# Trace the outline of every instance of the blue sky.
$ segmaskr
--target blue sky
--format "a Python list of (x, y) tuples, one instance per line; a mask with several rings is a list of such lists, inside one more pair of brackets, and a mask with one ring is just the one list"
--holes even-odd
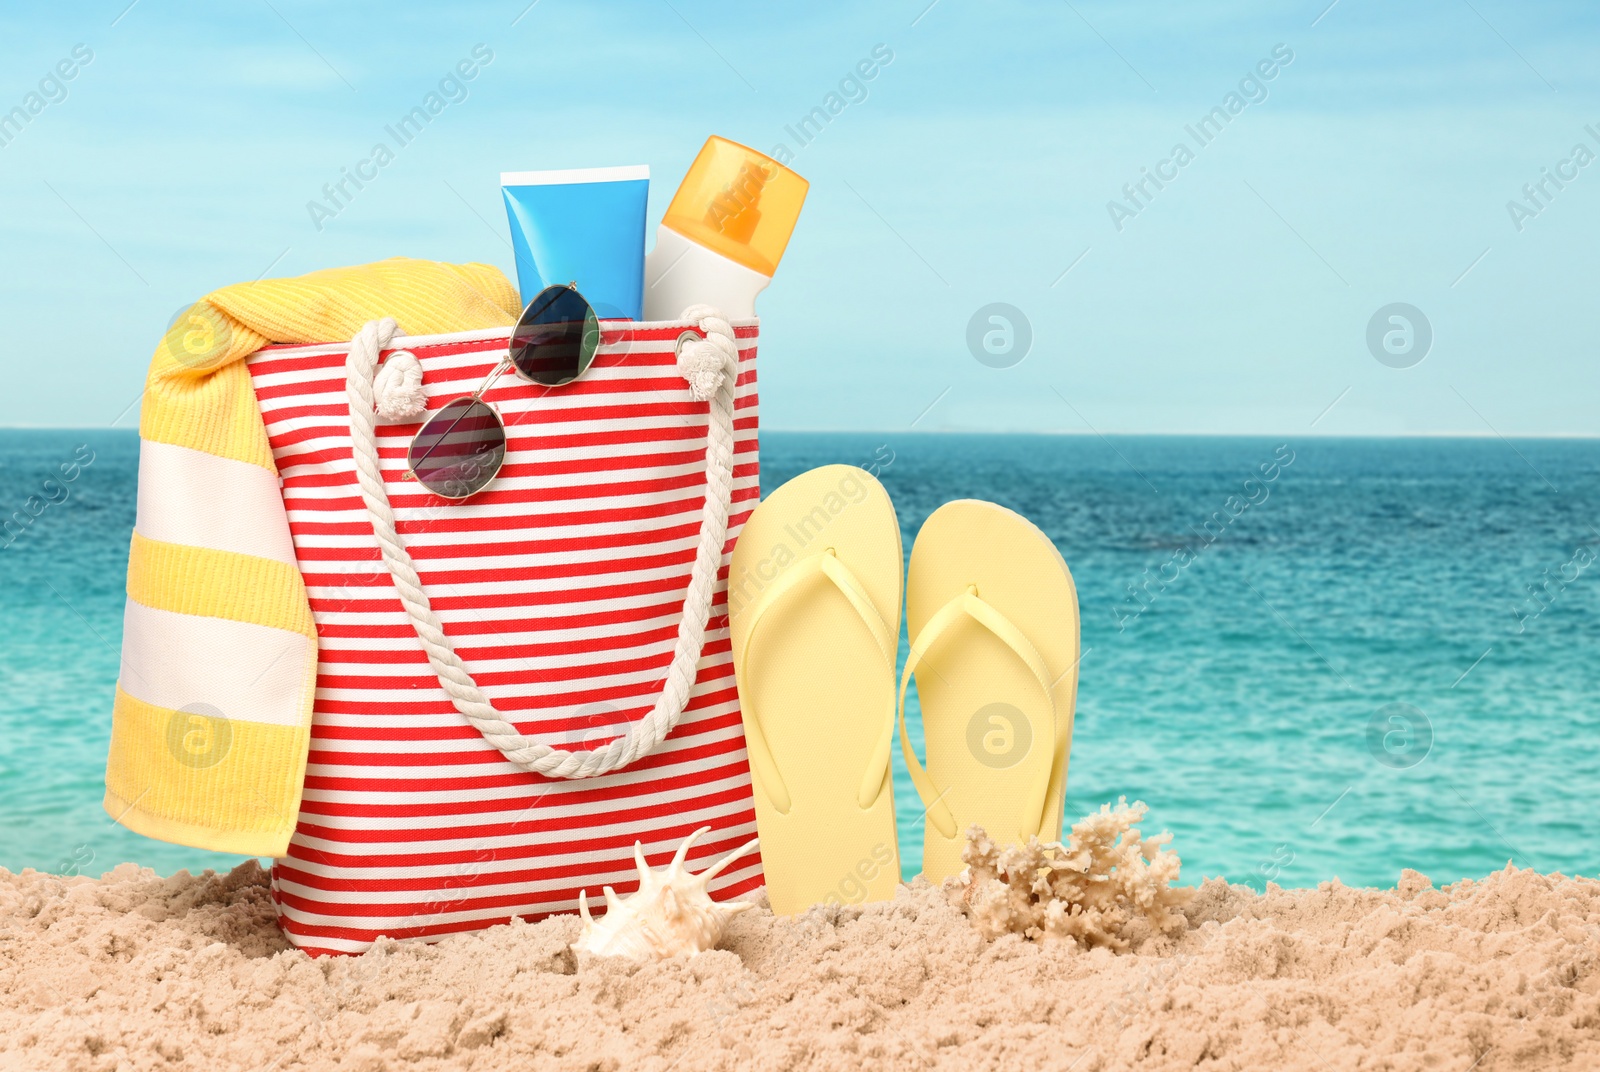
[[(163, 0), (13, 7), (0, 18), (0, 112), (20, 103), (80, 44), (94, 56), (0, 152), (2, 425), (132, 426), (148, 356), (171, 316), (208, 290), (229, 282), (401, 255), (513, 265), (497, 183), (500, 171), (645, 163), (652, 167), (651, 230), (704, 137), (714, 132), (771, 152), (831, 92), (854, 98), (792, 162), (813, 188), (785, 262), (762, 302), (762, 419), (768, 428), (1356, 434), (1600, 434), (1600, 373), (1591, 308), (1600, 207), (1600, 161), (1538, 195), (1543, 207), (1516, 226), (1506, 205), (1583, 145), (1600, 154), (1599, 13), (1587, 5), (1448, 0), (1398, 6), (1375, 2), (1110, 4), (1100, 0), (770, 5), (671, 0), (585, 5), (570, 1), (319, 6), (294, 0), (246, 0), (221, 11)], [(465, 92), (319, 232), (306, 207), (479, 44), (494, 54)], [(1420, 309), (1434, 337), (1424, 360), (1404, 369), (1379, 363), (1367, 345), (1368, 321), (1392, 302)], [(975, 313), (996, 302), (1020, 309), (1032, 342), (1022, 361), (978, 360), (967, 340)], [(1233, 92), (1245, 103), (1209, 144), (1186, 131)], [(1138, 213), (1115, 220), (1107, 204), (1157, 166), (1176, 178), (1136, 193)], [(879, 45), (893, 56), (863, 88), (839, 85)], [(1266, 81), (1238, 85), (1278, 49), (1294, 56)], [(1194, 155), (1181, 169), (1163, 163), (1182, 142)]]

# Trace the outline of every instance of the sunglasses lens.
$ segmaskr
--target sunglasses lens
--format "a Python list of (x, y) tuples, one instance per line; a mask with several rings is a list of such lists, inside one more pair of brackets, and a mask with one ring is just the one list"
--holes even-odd
[(450, 499), (463, 499), (477, 493), (495, 477), (503, 461), (506, 449), (506, 433), (497, 413), (485, 403), (469, 397), (454, 399), (428, 419), (412, 442), (408, 455), (408, 464), (416, 480), (433, 493)]
[(553, 387), (572, 382), (587, 370), (599, 346), (600, 332), (597, 316), (586, 300), (575, 290), (568, 287), (552, 286), (540, 292), (523, 312), (510, 341), (510, 358), (522, 375), (538, 384)]

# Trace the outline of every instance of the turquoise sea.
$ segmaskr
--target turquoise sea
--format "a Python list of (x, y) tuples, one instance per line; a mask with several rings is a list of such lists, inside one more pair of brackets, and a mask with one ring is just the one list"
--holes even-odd
[[(908, 554), (921, 519), (951, 497), (989, 498), (1029, 516), (1057, 542), (1078, 582), (1085, 644), (1067, 807), (1069, 820), (1122, 795), (1150, 805), (1146, 830), (1171, 829), (1188, 882), (1215, 875), (1255, 885), (1307, 886), (1337, 876), (1348, 884), (1391, 885), (1405, 866), (1443, 882), (1516, 865), (1590, 875), (1600, 871), (1600, 570), (1600, 441), (1380, 440), (769, 434), (762, 437), (765, 488), (819, 463), (877, 461), (900, 515)], [(116, 827), (100, 809), (111, 696), (117, 670), (127, 546), (133, 521), (138, 442), (132, 432), (0, 431), (0, 517), (22, 509), (31, 495), (50, 503), (28, 524), (0, 535), (0, 866), (95, 874), (128, 859), (165, 871), (231, 866), (239, 859), (150, 841)], [(917, 871), (921, 837), (914, 792), (900, 769), (895, 772), (905, 873)]]

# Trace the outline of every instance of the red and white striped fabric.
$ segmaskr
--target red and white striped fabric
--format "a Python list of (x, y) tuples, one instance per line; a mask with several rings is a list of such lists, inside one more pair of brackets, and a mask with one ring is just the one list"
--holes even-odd
[[(706, 824), (714, 831), (693, 848), (692, 860), (715, 858), (754, 837), (755, 821), (726, 618), (727, 555), (758, 497), (756, 325), (735, 324), (739, 346), (733, 492), (722, 568), (691, 699), (678, 726), (654, 752), (619, 772), (591, 779), (548, 779), (516, 769), (458, 713), (431, 670), (382, 560), (356, 483), (346, 391), (346, 345), (271, 347), (248, 360), (319, 637), (317, 687), (304, 796), (289, 854), (271, 869), (281, 926), (294, 944), (310, 952), (359, 952), (380, 936), (432, 939), (524, 917), (576, 910), (579, 889), (637, 888), (631, 846), (641, 840), (653, 866), (662, 865), (685, 835)], [(406, 449), (419, 424), (379, 424), (377, 442), (397, 526), (457, 652), (504, 719), (553, 746), (598, 748), (651, 709), (671, 658), (700, 528), (706, 485), (707, 404), (695, 402), (675, 368), (674, 341), (691, 325), (605, 323), (602, 349), (584, 379), (552, 391), (505, 374), (486, 397), (504, 417), (509, 441), (504, 466), (487, 490), (462, 503), (438, 498), (404, 477)], [(430, 411), (474, 389), (507, 350), (507, 330), (395, 340), (420, 360)], [(712, 896), (725, 900), (762, 886), (759, 856), (751, 853), (712, 883)]]

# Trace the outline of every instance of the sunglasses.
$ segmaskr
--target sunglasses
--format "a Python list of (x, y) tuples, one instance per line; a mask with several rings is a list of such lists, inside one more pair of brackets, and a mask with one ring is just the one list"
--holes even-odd
[(450, 400), (423, 424), (409, 446), (407, 476), (438, 496), (459, 501), (475, 495), (494, 479), (503, 464), (507, 446), (506, 428), (498, 412), (482, 397), (507, 368), (533, 383), (552, 389), (573, 382), (587, 371), (599, 347), (601, 334), (597, 315), (573, 284), (546, 287), (527, 305), (510, 337), (508, 352), (472, 394)]

